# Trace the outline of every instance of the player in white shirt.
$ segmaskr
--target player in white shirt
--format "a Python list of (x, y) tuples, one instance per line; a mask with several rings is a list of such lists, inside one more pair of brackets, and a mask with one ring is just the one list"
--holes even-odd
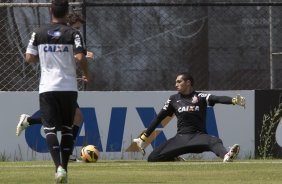
[[(55, 179), (56, 183), (67, 183), (67, 176), (69, 157), (72, 154), (73, 142), (72, 126), (74, 118), (77, 101), (77, 92), (76, 61), (82, 70), (83, 78), (86, 82), (90, 80), (89, 75), (88, 64), (85, 56), (86, 52), (81, 33), (77, 30), (70, 27), (66, 24), (66, 16), (67, 18), (69, 4), (67, 0), (52, 0), (51, 7), (52, 23), (41, 27), (33, 32), (26, 51), (26, 61), (29, 63), (34, 63), (40, 61), (41, 73), (39, 88), (39, 92), (40, 110), (48, 147), (56, 168)], [(57, 131), (61, 131), (61, 139), (60, 144), (57, 136)]]
[[(36, 116), (36, 117), (28, 115), (29, 114), (21, 114), (16, 129), (16, 135), (19, 137), (23, 130), (24, 130), (30, 126), (34, 125), (35, 124), (42, 124), (41, 116)], [(67, 17), (67, 21), (68, 25), (75, 29), (80, 30), (85, 22), (84, 18), (79, 14), (77, 13), (69, 13)], [(80, 109), (78, 103), (76, 108), (75, 115), (72, 128), (73, 138), (74, 142), (76, 140), (80, 126), (83, 120), (83, 115)], [(89, 51), (87, 51), (86, 59), (89, 61), (94, 59), (94, 53)], [(76, 154), (74, 154), (70, 156), (70, 160), (73, 161), (78, 161), (75, 155)]]

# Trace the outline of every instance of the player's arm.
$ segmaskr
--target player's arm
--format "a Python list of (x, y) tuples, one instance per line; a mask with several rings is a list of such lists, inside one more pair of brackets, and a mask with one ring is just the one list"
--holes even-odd
[[(94, 59), (94, 53), (90, 51), (87, 51), (86, 56), (85, 56), (88, 62), (89, 61)], [(75, 58), (76, 60), (76, 56), (74, 56)]]
[(156, 128), (161, 122), (164, 118), (168, 116), (166, 111), (162, 109), (159, 113), (152, 121), (146, 131), (140, 135), (141, 136), (135, 139), (133, 139), (133, 142), (135, 142), (141, 151), (144, 156), (145, 154), (145, 143), (147, 139)]
[(168, 116), (172, 116), (173, 114), (173, 109), (171, 103), (170, 105), (171, 100), (169, 99), (165, 104), (164, 106), (158, 114), (152, 121), (146, 131), (140, 135), (140, 137), (133, 139), (133, 143), (134, 141), (140, 149), (143, 155), (145, 155), (145, 149), (144, 151), (145, 145), (145, 143), (147, 139), (156, 128), (162, 121), (164, 119)]
[(162, 109), (158, 114), (152, 121), (147, 129), (144, 133), (145, 136), (148, 137), (151, 135), (151, 134), (162, 121), (164, 119), (168, 116), (168, 115), (167, 111), (166, 111)]
[(84, 53), (78, 53), (73, 56), (77, 59), (76, 60), (80, 67), (82, 71), (82, 77), (84, 81), (88, 82), (90, 80), (90, 76), (88, 67), (88, 63)]
[(75, 31), (73, 35), (74, 39), (74, 57), (79, 65), (82, 71), (82, 77), (87, 83), (90, 79), (90, 75), (88, 67), (88, 63), (86, 57), (87, 52), (86, 51), (85, 46), (83, 42), (83, 39), (78, 30), (76, 33)]
[(226, 104), (230, 104), (237, 105), (241, 106), (245, 108), (245, 97), (244, 97), (240, 95), (236, 95), (238, 96), (231, 98), (233, 97), (225, 96), (221, 96), (209, 95), (207, 98), (207, 100), (209, 104), (209, 105), (213, 105), (217, 103)]
[(28, 63), (35, 63), (39, 61), (39, 56), (37, 55), (35, 55), (27, 53), (25, 55), (25, 61)]
[(37, 33), (33, 32), (29, 41), (26, 52), (25, 57), (25, 61), (29, 63), (35, 63), (39, 61), (38, 49), (37, 45), (36, 34)]

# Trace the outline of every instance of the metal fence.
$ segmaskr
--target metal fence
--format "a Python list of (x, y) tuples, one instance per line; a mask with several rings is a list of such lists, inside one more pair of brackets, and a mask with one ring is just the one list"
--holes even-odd
[[(73, 3), (72, 8), (86, 16), (86, 25), (83, 31), (86, 42), (87, 49), (95, 53), (95, 59), (89, 62), (91, 73), (93, 80), (85, 87), (83, 83), (79, 81), (80, 90), (122, 91), (133, 90), (143, 91), (148, 90), (174, 90), (174, 86), (176, 74), (183, 71), (190, 71), (195, 78), (196, 83), (195, 87), (199, 90), (232, 90), (269, 89), (282, 88), (282, 34), (282, 3), (231, 3), (225, 2), (217, 3), (116, 3), (99, 1), (85, 1), (81, 3)], [(0, 91), (29, 91), (38, 90), (38, 81), (40, 74), (40, 67), (32, 65), (25, 64), (23, 57), (30, 35), (33, 29), (50, 21), (48, 8), (49, 4), (11, 4), (0, 3), (0, 76)]]

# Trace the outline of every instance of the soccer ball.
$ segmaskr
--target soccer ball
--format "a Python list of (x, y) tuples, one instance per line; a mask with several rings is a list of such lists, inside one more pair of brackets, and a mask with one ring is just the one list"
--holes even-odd
[(98, 147), (96, 147), (93, 145), (88, 145), (84, 147), (83, 147), (81, 151), (81, 160), (85, 162), (96, 162), (98, 160), (99, 156), (99, 152), (97, 148)]

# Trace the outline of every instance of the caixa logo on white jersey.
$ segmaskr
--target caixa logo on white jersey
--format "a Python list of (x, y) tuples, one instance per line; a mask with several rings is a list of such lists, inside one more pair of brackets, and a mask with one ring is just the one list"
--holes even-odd
[(43, 51), (46, 52), (69, 52), (69, 50), (68, 46), (62, 45), (47, 45), (43, 46)]
[[(111, 112), (105, 114), (110, 114), (109, 126), (102, 123), (99, 130), (96, 111), (94, 107), (80, 107), (83, 114), (84, 120), (80, 128), (76, 141), (75, 146), (83, 146), (88, 144), (92, 144), (98, 147), (99, 152), (122, 152), (122, 150), (126, 146), (122, 144), (125, 142), (131, 142), (131, 140), (124, 140), (125, 137), (131, 137), (127, 139), (132, 139), (132, 135), (132, 132), (125, 132), (126, 118), (128, 116), (133, 116), (134, 113), (138, 116), (133, 119), (141, 120), (144, 128), (137, 131), (140, 132), (147, 128), (151, 122), (157, 115), (155, 109), (152, 107), (135, 107), (134, 109), (137, 113), (133, 112), (133, 114), (128, 115), (128, 107), (112, 107)], [(25, 134), (25, 138), (28, 145), (31, 149), (37, 152), (43, 153), (47, 153), (48, 149), (45, 138), (44, 134), (42, 135), (41, 131), (42, 125), (35, 124), (26, 129)], [(216, 121), (213, 108), (209, 107), (207, 109), (207, 122), (206, 124), (208, 133), (218, 137), (218, 133)], [(150, 143), (153, 148), (157, 147), (165, 141), (168, 140), (162, 130), (159, 135)], [(107, 135), (100, 136), (100, 129), (103, 130), (108, 129)], [(161, 123), (156, 129), (161, 130), (164, 128)], [(102, 142), (106, 142), (100, 139), (107, 139), (105, 147), (103, 147)], [(39, 110), (32, 116), (39, 116)], [(137, 121), (135, 122), (130, 122), (130, 124), (135, 123), (141, 123)], [(176, 128), (171, 131), (175, 132), (177, 126), (172, 127)], [(108, 119), (107, 117), (99, 118), (100, 119)], [(139, 135), (133, 135), (134, 137)]]

